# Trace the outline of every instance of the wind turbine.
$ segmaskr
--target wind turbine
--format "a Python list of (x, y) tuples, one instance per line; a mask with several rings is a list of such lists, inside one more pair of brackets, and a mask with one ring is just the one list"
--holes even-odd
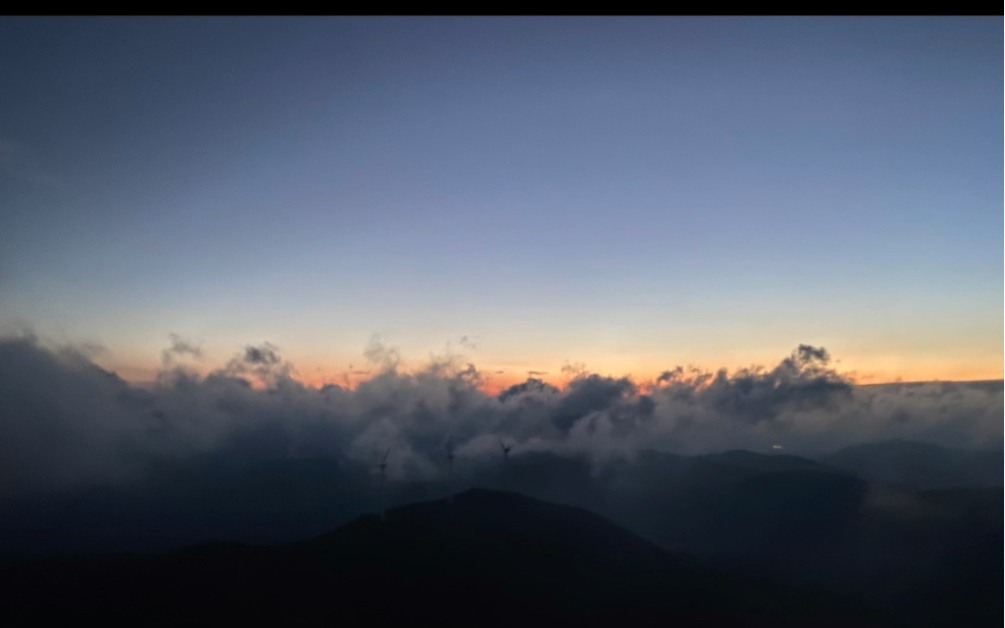
[(445, 446), (448, 465), (448, 475), (447, 479), (448, 497), (448, 503), (453, 503), (453, 465), (455, 457), (453, 449), (452, 440), (448, 438)]
[(386, 517), (386, 492), (385, 488), (386, 484), (386, 473), (387, 461), (390, 452), (390, 448), (388, 448), (378, 464), (378, 467), (380, 471), (380, 504), (381, 508), (380, 513), (380, 520), (384, 521)]
[(500, 437), (499, 442), (500, 446), (503, 452), (504, 459), (503, 472), (503, 483), (505, 488), (508, 488), (508, 461), (509, 453), (513, 446), (512, 444), (506, 445)]

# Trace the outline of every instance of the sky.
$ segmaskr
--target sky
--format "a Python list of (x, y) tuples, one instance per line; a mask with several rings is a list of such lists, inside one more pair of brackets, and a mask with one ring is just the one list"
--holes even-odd
[(678, 365), (733, 369), (776, 362), (803, 343), (828, 349), (835, 367), (859, 382), (1001, 379), (1003, 372), (1002, 159), (1002, 20), (998, 18), (0, 18), (0, 334), (30, 333), (86, 350), (93, 361), (132, 382), (152, 381), (182, 345), (202, 373), (223, 368), (248, 347), (271, 343), (310, 386), (370, 377), (392, 353), (405, 365), (426, 363), (431, 355), (463, 356), (497, 389), (533, 376), (556, 384), (578, 371), (651, 380)]

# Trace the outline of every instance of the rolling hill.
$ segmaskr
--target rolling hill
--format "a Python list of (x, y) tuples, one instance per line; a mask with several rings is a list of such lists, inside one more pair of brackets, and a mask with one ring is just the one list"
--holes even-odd
[(413, 504), (390, 510), (384, 519), (369, 514), (320, 537), (296, 543), (262, 547), (225, 543), (199, 546), (164, 555), (109, 555), (24, 559), (3, 564), (2, 601), (5, 616), (17, 623), (76, 620), (189, 622), (275, 620), (314, 624), (364, 619), (369, 622), (426, 621), (454, 624), (503, 625), (533, 617), (535, 621), (672, 621), (679, 625), (791, 625), (811, 623), (818, 625), (879, 625), (885, 618), (850, 600), (808, 588), (769, 580), (731, 576), (688, 557), (669, 553), (598, 515), (513, 494), (477, 489), (458, 494), (451, 504), (445, 500)]

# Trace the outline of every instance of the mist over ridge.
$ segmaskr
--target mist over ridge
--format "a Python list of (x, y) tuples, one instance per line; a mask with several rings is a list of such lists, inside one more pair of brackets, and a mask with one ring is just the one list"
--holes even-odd
[(151, 463), (216, 452), (239, 460), (322, 457), (370, 465), (377, 451), (394, 450), (386, 473), (392, 480), (429, 479), (442, 475), (444, 446), (450, 440), (460, 465), (475, 465), (488, 456), (497, 457), (500, 438), (512, 442), (514, 457), (539, 451), (587, 458), (595, 464), (630, 458), (643, 449), (692, 454), (739, 449), (800, 454), (826, 453), (851, 444), (901, 438), (964, 448), (1001, 448), (1003, 399), (1002, 382), (902, 384), (862, 387), (832, 367), (827, 350), (802, 344), (774, 366), (712, 372), (675, 367), (648, 384), (580, 371), (561, 389), (532, 377), (493, 396), (481, 390), (479, 369), (448, 355), (412, 372), (402, 371), (396, 351), (373, 342), (365, 354), (376, 373), (353, 388), (330, 384), (316, 389), (294, 380), (295, 368), (269, 343), (245, 346), (227, 365), (200, 377), (185, 360), (200, 357), (199, 348), (174, 335), (164, 352), (158, 380), (148, 388), (135, 386), (96, 365), (84, 349), (49, 346), (29, 334), (0, 339), (0, 457), (3, 468), (0, 496), (124, 480), (141, 475)]

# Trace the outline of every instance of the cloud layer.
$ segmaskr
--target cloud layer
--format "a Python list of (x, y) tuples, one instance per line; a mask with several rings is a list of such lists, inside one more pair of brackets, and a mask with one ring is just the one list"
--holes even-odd
[(760, 367), (712, 373), (676, 368), (647, 383), (577, 371), (563, 390), (533, 378), (493, 396), (482, 391), (479, 370), (454, 358), (435, 359), (418, 372), (401, 372), (399, 354), (375, 341), (365, 351), (375, 374), (352, 390), (335, 385), (311, 388), (292, 378), (293, 368), (272, 344), (245, 347), (223, 368), (202, 377), (184, 366), (184, 359), (201, 357), (199, 347), (174, 335), (162, 355), (162, 371), (152, 389), (137, 388), (94, 364), (83, 350), (49, 347), (32, 336), (0, 338), (0, 496), (116, 481), (140, 476), (151, 463), (211, 452), (254, 459), (280, 457), (326, 457), (367, 463), (391, 447), (388, 471), (390, 478), (427, 478), (444, 472), (446, 442), (452, 443), (458, 463), (473, 464), (498, 455), (500, 438), (513, 444), (512, 456), (539, 450), (588, 457), (597, 462), (626, 457), (646, 448), (697, 454), (739, 448), (766, 451), (778, 446), (791, 453), (819, 453), (855, 443), (903, 437), (959, 447), (1000, 447), (1003, 436), (1003, 382), (903, 384), (859, 387), (832, 368), (826, 350), (802, 345), (772, 369)]

